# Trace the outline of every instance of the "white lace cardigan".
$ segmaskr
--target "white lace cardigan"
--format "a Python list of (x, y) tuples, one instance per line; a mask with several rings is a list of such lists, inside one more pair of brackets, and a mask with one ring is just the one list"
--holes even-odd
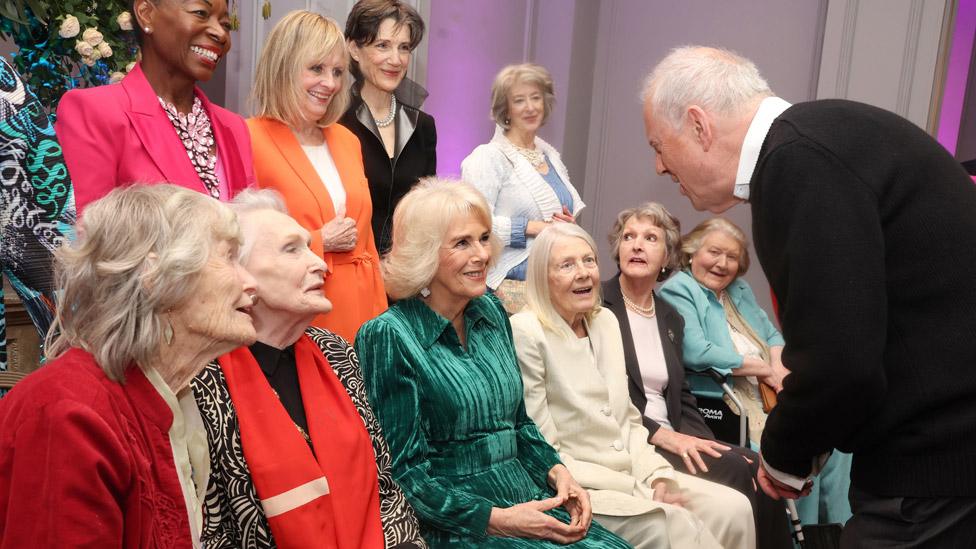
[[(505, 247), (499, 261), (489, 273), (487, 279), (488, 286), (495, 290), (509, 271), (527, 258), (534, 238), (526, 237), (526, 248), (515, 248), (511, 246), (512, 217), (523, 217), (530, 221), (549, 221), (553, 215), (562, 211), (562, 207), (555, 193), (543, 177), (516, 149), (504, 135), (504, 129), (497, 125), (495, 134), (489, 143), (478, 146), (461, 164), (462, 179), (474, 186), (484, 194), (492, 211), (493, 232), (500, 238)], [(541, 138), (535, 137), (535, 146), (547, 156), (573, 198), (573, 216), (578, 215), (585, 205), (571, 182), (558, 152)]]

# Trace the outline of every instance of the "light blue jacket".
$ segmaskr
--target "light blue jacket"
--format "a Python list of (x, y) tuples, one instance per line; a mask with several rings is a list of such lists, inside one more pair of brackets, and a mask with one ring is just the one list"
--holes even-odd
[[(724, 309), (715, 293), (699, 284), (689, 272), (681, 271), (665, 282), (660, 289), (660, 296), (676, 308), (684, 319), (683, 360), (685, 368), (693, 372), (700, 372), (711, 368), (729, 377), (733, 369), (741, 367), (744, 358), (735, 350), (729, 330)], [(752, 289), (744, 279), (738, 277), (725, 290), (744, 319), (769, 347), (785, 345), (783, 338), (757, 303)], [(693, 393), (698, 396), (722, 397), (721, 387), (710, 378), (700, 375), (690, 375), (688, 379)]]

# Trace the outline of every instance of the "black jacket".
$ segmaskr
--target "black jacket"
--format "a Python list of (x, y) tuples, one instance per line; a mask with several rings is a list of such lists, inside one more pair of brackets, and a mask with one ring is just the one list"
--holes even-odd
[(368, 108), (358, 94), (354, 93), (350, 107), (338, 122), (358, 136), (361, 143), (365, 175), (368, 181), (373, 208), (372, 225), (376, 248), (381, 255), (389, 250), (392, 236), (392, 215), (397, 204), (419, 179), (436, 174), (436, 129), (433, 117), (401, 101), (396, 119), (396, 142), (394, 159), (389, 158)]
[[(715, 436), (699, 412), (696, 401), (685, 378), (685, 370), (681, 356), (684, 322), (680, 314), (667, 302), (655, 296), (656, 315), (661, 342), (668, 373), (668, 384), (664, 392), (668, 413), (668, 419), (674, 431), (704, 439), (714, 440)], [(602, 283), (603, 304), (614, 313), (618, 320), (622, 336), (630, 397), (633, 403), (642, 414), (643, 423), (652, 436), (661, 426), (643, 414), (647, 401), (644, 391), (642, 377), (634, 345), (634, 340), (620, 287), (619, 274)]]
[(753, 234), (758, 257), (779, 302), (785, 346), (783, 362), (792, 371), (765, 426), (761, 451), (774, 468), (797, 475), (807, 474), (812, 456), (834, 448), (854, 453), (852, 480), (858, 488), (881, 497), (947, 497), (976, 495), (976, 281), (976, 187), (958, 162), (936, 141), (909, 121), (881, 109), (845, 100), (823, 100), (794, 105), (776, 118), (766, 137), (750, 184)]

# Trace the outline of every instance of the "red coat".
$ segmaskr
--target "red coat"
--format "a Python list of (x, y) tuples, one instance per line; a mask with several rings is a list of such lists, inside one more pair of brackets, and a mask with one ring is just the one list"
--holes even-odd
[(128, 368), (124, 386), (108, 379), (89, 354), (75, 348), (24, 379), (0, 403), (0, 548), (190, 548), (192, 544), (186, 507), (167, 434), (173, 419), (169, 407), (141, 371), (135, 367)]
[[(55, 128), (72, 182), (79, 217), (88, 203), (102, 197), (114, 188), (131, 184), (169, 182), (207, 194), (206, 187), (197, 174), (178, 135), (138, 64), (119, 84), (68, 91), (58, 105)], [(195, 92), (210, 118), (219, 160), (223, 167), (230, 195), (221, 199), (228, 200), (255, 181), (249, 134), (242, 117), (210, 102), (198, 87)]]

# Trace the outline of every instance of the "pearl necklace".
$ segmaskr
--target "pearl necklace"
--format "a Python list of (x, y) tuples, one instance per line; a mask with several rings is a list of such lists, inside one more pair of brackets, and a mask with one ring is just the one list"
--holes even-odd
[(392, 124), (396, 114), (397, 102), (395, 95), (391, 93), (391, 101), (388, 115), (383, 119), (379, 120), (374, 117), (374, 121), (378, 128), (384, 128)]
[(509, 141), (519, 154), (525, 158), (532, 166), (538, 169), (546, 164), (546, 158), (543, 152), (536, 148), (534, 149), (527, 148), (516, 144), (509, 139)]
[(651, 303), (649, 307), (641, 307), (631, 300), (621, 291), (625, 305), (627, 308), (640, 316), (647, 318), (653, 318), (656, 314), (656, 308), (653, 294), (651, 294)]

